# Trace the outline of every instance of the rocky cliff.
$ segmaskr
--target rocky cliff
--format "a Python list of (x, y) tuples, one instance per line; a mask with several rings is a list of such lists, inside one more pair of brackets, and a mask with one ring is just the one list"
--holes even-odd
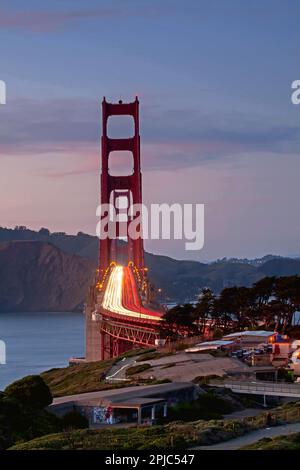
[(72, 311), (81, 309), (96, 268), (96, 263), (87, 259), (66, 253), (51, 244), (35, 241), (15, 241), (0, 243), (0, 311), (4, 312), (17, 311)]

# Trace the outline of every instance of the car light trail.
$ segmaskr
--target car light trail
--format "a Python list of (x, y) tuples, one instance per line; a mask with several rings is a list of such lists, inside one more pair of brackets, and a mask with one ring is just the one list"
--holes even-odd
[[(118, 314), (138, 318), (159, 321), (162, 319), (160, 317), (154, 314), (144, 313), (141, 311), (137, 311), (131, 310), (123, 306), (123, 299), (122, 293), (124, 278), (124, 269), (122, 265), (113, 267), (108, 281), (103, 300), (102, 305), (105, 310), (111, 311)], [(141, 305), (140, 307), (141, 310), (145, 310)]]

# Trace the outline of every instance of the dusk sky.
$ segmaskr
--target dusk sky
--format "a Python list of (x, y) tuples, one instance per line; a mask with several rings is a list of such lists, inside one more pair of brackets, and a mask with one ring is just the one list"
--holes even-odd
[(133, 101), (136, 94), (140, 99), (143, 185), (144, 203), (189, 202), (205, 204), (205, 247), (199, 252), (185, 251), (182, 242), (148, 241), (145, 248), (152, 252), (203, 261), (224, 257), (255, 257), (267, 254), (300, 255), (300, 184), (300, 107), (291, 104), (291, 83), (300, 77), (300, 5), (299, 0), (137, 0), (50, 0), (0, 0), (0, 77), (7, 85), (7, 104), (0, 106), (0, 226), (24, 225), (36, 229), (47, 227), (52, 231), (96, 233), (96, 212), (99, 196), (101, 111), (100, 105), (103, 95), (110, 101)]

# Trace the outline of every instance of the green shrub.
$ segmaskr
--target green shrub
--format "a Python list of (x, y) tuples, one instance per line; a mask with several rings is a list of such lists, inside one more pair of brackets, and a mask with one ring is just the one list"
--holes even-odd
[(128, 358), (136, 356), (138, 356), (154, 352), (156, 352), (156, 349), (154, 348), (137, 348), (135, 349), (134, 349), (127, 351), (120, 356), (118, 357), (121, 358)]
[(220, 339), (222, 338), (224, 334), (222, 329), (220, 329), (216, 328), (213, 333), (213, 339), (216, 340)]
[(154, 360), (164, 357), (172, 355), (172, 353), (164, 353), (158, 352), (155, 350), (153, 350), (153, 351), (145, 353), (139, 356), (136, 360), (137, 362), (141, 362), (149, 360)]
[(294, 383), (293, 372), (294, 371), (283, 368), (279, 368), (281, 369), (278, 369), (278, 380), (282, 380), (289, 383)]
[(130, 367), (127, 369), (126, 370), (126, 375), (129, 376), (141, 373), (151, 368), (151, 365), (149, 364), (138, 364), (138, 365)]
[(62, 425), (64, 429), (81, 429), (88, 428), (89, 424), (87, 418), (78, 412), (74, 410), (67, 413), (62, 417)]
[(16, 400), (23, 405), (27, 406), (34, 409), (42, 409), (52, 403), (52, 396), (49, 388), (44, 381), (39, 375), (31, 375), (23, 378), (10, 384), (4, 391), (5, 396), (10, 398)]
[(218, 419), (222, 418), (223, 414), (231, 413), (232, 407), (230, 403), (220, 397), (216, 396), (213, 393), (209, 392), (201, 394), (197, 400), (192, 402), (187, 402), (178, 404), (171, 408), (169, 412), (169, 419), (173, 420), (192, 421), (203, 419), (205, 420)]
[(270, 438), (263, 438), (256, 442), (250, 445), (244, 447), (240, 450), (296, 450), (300, 451), (300, 433), (295, 433), (297, 434), (284, 435), (276, 437)]
[(211, 381), (209, 380), (223, 380), (223, 377), (217, 376), (219, 375), (212, 374), (211, 375), (199, 376), (195, 377), (192, 382), (196, 384), (201, 384), (199, 385), (207, 384)]
[(13, 398), (4, 395), (0, 397), (0, 450), (6, 449), (14, 443), (29, 440), (42, 435), (48, 434), (52, 432), (58, 432), (62, 430), (61, 419), (50, 413), (44, 410), (31, 408), (22, 404), (14, 398)]
[(177, 365), (176, 363), (169, 363), (165, 364), (163, 367), (162, 365), (162, 369), (172, 368), (173, 367)]

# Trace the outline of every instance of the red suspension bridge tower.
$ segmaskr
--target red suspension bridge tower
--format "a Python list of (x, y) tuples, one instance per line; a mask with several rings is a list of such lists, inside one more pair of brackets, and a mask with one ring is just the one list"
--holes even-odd
[[(139, 103), (137, 97), (133, 103), (123, 103), (120, 100), (118, 104), (107, 103), (104, 97), (102, 104), (102, 162), (101, 185), (101, 204), (106, 204), (111, 203), (115, 206), (115, 210), (118, 214), (119, 210), (116, 203), (119, 198), (127, 198), (128, 206), (134, 204), (142, 204), (142, 198), (140, 155), (139, 116)], [(113, 176), (109, 174), (109, 169), (108, 165), (110, 153), (116, 151), (128, 151), (132, 153), (133, 157), (133, 174), (125, 176)], [(113, 138), (109, 138), (107, 134), (107, 123), (110, 116), (132, 116), (134, 123), (134, 133), (133, 137), (119, 139)], [(140, 270), (144, 267), (144, 258), (143, 241), (141, 237), (135, 240), (128, 238), (128, 261), (132, 261), (136, 267)], [(109, 238), (100, 240), (100, 269), (104, 269), (109, 265), (111, 261), (115, 261), (113, 246), (116, 241)], [(117, 222), (117, 236), (119, 231), (122, 223)], [(131, 221), (128, 215), (128, 223)]]
[[(100, 239), (100, 248), (99, 265), (95, 283), (90, 290), (85, 310), (86, 316), (86, 361), (92, 361), (101, 360), (119, 355), (123, 352), (136, 346), (154, 346), (159, 340), (159, 326), (163, 312), (160, 306), (150, 300), (150, 289), (147, 277), (147, 269), (144, 263), (144, 250), (142, 236), (131, 238), (129, 230), (130, 222), (136, 222), (137, 229), (141, 234), (141, 212), (131, 212), (132, 205), (142, 204), (142, 182), (140, 160), (139, 109), (139, 102), (137, 96), (135, 101), (130, 103), (108, 103), (104, 98), (102, 104), (102, 143), (101, 205), (113, 204), (116, 232)], [(117, 176), (109, 174), (109, 158), (111, 153), (117, 151), (128, 151), (132, 153), (133, 159), (133, 173), (125, 176)], [(132, 116), (134, 123), (134, 135), (127, 138), (109, 138), (107, 130), (109, 118), (116, 116)], [(108, 211), (102, 211), (100, 223), (102, 231), (107, 231)], [(120, 216), (124, 211), (120, 209), (119, 202), (122, 198), (125, 208), (125, 221)], [(125, 237), (127, 243), (120, 243), (119, 239)]]

